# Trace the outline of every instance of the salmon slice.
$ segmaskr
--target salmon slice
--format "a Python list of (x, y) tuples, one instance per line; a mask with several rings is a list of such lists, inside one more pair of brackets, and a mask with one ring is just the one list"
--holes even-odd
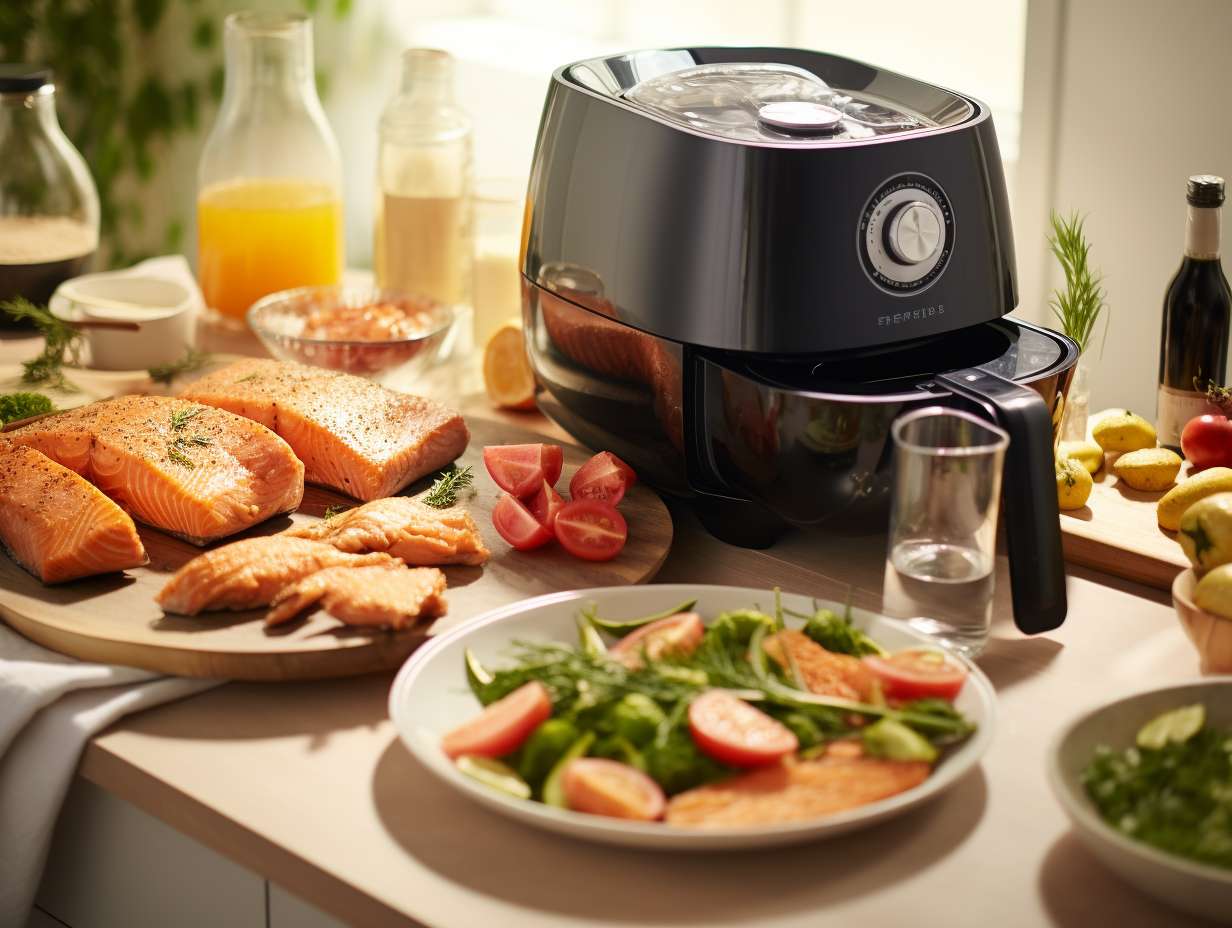
[(666, 816), (668, 824), (690, 827), (731, 827), (771, 825), (816, 818), (841, 812), (887, 798), (917, 786), (929, 776), (930, 765), (924, 762), (892, 761), (867, 757), (833, 756), (828, 755), (816, 760), (784, 762), (680, 793), (669, 800)]
[(375, 626), (402, 629), (410, 627), (420, 620), (442, 616), (446, 610), (444, 595), (447, 580), (439, 569), (428, 567), (413, 568), (373, 566), (369, 567), (330, 567), (312, 574), (283, 590), (275, 600), (266, 618), (266, 625), (273, 626), (289, 621), (319, 602), (331, 616), (347, 624), (361, 626)]
[(401, 566), (401, 562), (384, 553), (350, 554), (320, 542), (275, 535), (242, 540), (213, 549), (194, 558), (180, 568), (169, 580), (154, 599), (168, 612), (193, 615), (202, 611), (224, 609), (239, 610), (268, 605), (281, 590), (303, 577), (325, 568), (340, 565), (372, 565)]
[(0, 540), (17, 562), (47, 584), (139, 567), (149, 561), (132, 519), (119, 506), (77, 474), (31, 448), (0, 441)]
[(477, 566), (487, 562), (489, 554), (471, 514), (457, 507), (441, 510), (430, 507), (409, 497), (390, 497), (370, 502), (317, 523), (287, 530), (283, 535), (320, 541), (346, 552), (384, 551), (414, 567), (456, 564)]
[(870, 697), (874, 688), (875, 676), (861, 660), (851, 655), (834, 653), (825, 649), (799, 630), (786, 630), (764, 639), (764, 651), (779, 665), (789, 669), (793, 662), (807, 689), (812, 693), (862, 701)]
[(430, 399), (394, 392), (363, 378), (304, 365), (263, 359), (243, 359), (195, 381), (183, 394), (184, 398), (234, 412), (263, 424), (284, 438), (306, 466), (306, 479), (366, 501), (390, 496), (410, 483), (451, 463), (467, 446), (470, 434), (460, 414)]
[(271, 431), (241, 416), (177, 398), (148, 396), (125, 396), (66, 411), (8, 433), (11, 441), (34, 448), (88, 480), (138, 520), (199, 545), (244, 530), (272, 516), (297, 509), (303, 494), (303, 467), (288, 445)]

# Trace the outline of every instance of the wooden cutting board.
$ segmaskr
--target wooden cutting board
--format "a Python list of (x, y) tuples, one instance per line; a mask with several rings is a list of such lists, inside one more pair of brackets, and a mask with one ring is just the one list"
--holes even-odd
[(1065, 560), (1165, 590), (1169, 589), (1176, 575), (1190, 565), (1175, 538), (1175, 534), (1159, 527), (1156, 518), (1156, 504), (1164, 493), (1146, 493), (1130, 488), (1105, 469), (1097, 475), (1087, 506), (1060, 515)]
[[(85, 579), (53, 587), (45, 586), (0, 552), (0, 617), (27, 637), (53, 650), (85, 660), (129, 665), (175, 675), (253, 680), (313, 679), (395, 669), (425, 637), (424, 632), (393, 632), (345, 627), (321, 611), (281, 631), (267, 632), (263, 624), (265, 609), (243, 612), (216, 612), (196, 617), (166, 616), (152, 599), (173, 571), (200, 552), (199, 548), (146, 526), (138, 528), (150, 557), (149, 565), (120, 574)], [(483, 445), (541, 441), (544, 436), (515, 425), (468, 417), (473, 439), (460, 462), (474, 467), (476, 492), (463, 502), (476, 520), (493, 555), (485, 567), (446, 567), (448, 612), (427, 634), (450, 628), (492, 608), (540, 594), (580, 588), (641, 583), (653, 577), (667, 556), (672, 538), (671, 516), (657, 494), (640, 484), (633, 487), (619, 506), (629, 525), (629, 541), (619, 556), (606, 564), (577, 560), (555, 544), (533, 552), (514, 552), (493, 530), (490, 515), (499, 493), (481, 463)], [(309, 487), (299, 513), (265, 522), (246, 535), (272, 534), (296, 523), (317, 521), (329, 505), (355, 505), (353, 501), (325, 489)], [(577, 446), (565, 445), (565, 467), (559, 487), (567, 487), (571, 475), (591, 454)], [(426, 479), (406, 492), (422, 492), (430, 481)]]

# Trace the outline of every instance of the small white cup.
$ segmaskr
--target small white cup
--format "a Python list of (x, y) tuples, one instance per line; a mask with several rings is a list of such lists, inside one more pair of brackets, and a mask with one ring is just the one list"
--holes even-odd
[(51, 298), (49, 309), (57, 318), (73, 322), (132, 322), (140, 327), (136, 330), (85, 328), (83, 332), (88, 349), (90, 367), (109, 371), (138, 370), (179, 360), (194, 343), (196, 319), (193, 296), (185, 286), (168, 279), (116, 272), (105, 272), (77, 277), (62, 283)]

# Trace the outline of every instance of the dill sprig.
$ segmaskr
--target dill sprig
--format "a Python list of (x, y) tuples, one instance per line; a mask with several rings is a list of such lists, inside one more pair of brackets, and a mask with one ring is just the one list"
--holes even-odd
[(438, 476), (427, 493), (421, 501), (427, 505), (436, 508), (447, 508), (455, 505), (459, 494), (472, 486), (474, 477), (471, 466), (458, 467), (453, 465)]
[[(194, 447), (204, 447), (212, 445), (212, 439), (202, 435), (174, 434), (167, 447), (167, 458), (172, 462), (189, 469), (195, 468), (195, 464), (185, 452)], [(204, 406), (177, 409), (171, 413), (170, 424), (173, 433), (181, 433), (191, 421), (205, 411)]]
[[(1048, 237), (1052, 252), (1061, 264), (1065, 277), (1066, 285), (1064, 290), (1056, 290), (1049, 304), (1061, 324), (1064, 333), (1077, 343), (1081, 351), (1085, 351), (1095, 324), (1107, 306), (1101, 276), (1089, 266), (1090, 244), (1085, 237), (1084, 220), (1075, 210), (1067, 219), (1053, 211), (1051, 215), (1052, 234)], [(1104, 335), (1106, 339), (1107, 326), (1105, 322)]]
[(325, 521), (332, 519), (341, 514), (350, 510), (352, 507), (344, 505), (330, 505), (325, 510), (322, 517)]
[(153, 382), (170, 386), (175, 379), (181, 375), (199, 370), (212, 361), (212, 356), (189, 346), (183, 358), (177, 361), (151, 367), (146, 371)]
[(28, 384), (39, 384), (69, 392), (76, 392), (80, 389), (65, 378), (62, 368), (66, 363), (77, 364), (82, 338), (78, 329), (69, 323), (54, 316), (47, 308), (38, 306), (23, 298), (19, 297), (0, 303), (0, 310), (14, 320), (24, 320), (32, 322), (44, 339), (44, 350), (34, 359), (22, 363), (23, 370), (21, 381)]

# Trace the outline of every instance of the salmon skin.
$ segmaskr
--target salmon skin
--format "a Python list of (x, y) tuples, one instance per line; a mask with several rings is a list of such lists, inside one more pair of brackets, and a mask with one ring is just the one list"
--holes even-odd
[(430, 399), (394, 392), (363, 378), (299, 364), (263, 359), (244, 359), (212, 373), (189, 385), (182, 397), (233, 412), (265, 425), (286, 440), (305, 466), (307, 481), (335, 489), (363, 501), (389, 497), (415, 480), (444, 467), (465, 451), (470, 434), (460, 414)]
[(407, 569), (399, 566), (328, 567), (310, 575), (283, 590), (274, 601), (266, 619), (267, 626), (279, 625), (291, 620), (319, 602), (331, 616), (349, 625), (386, 627), (397, 630), (409, 628), (421, 620), (438, 617), (446, 612), (444, 595), (446, 580), (442, 571), (429, 567)]
[(0, 438), (0, 540), (17, 562), (45, 583), (52, 584), (98, 574), (110, 573), (147, 564), (148, 558), (133, 521), (119, 506), (86, 480), (32, 448), (11, 444)]
[(304, 490), (303, 467), (287, 444), (269, 430), (239, 415), (176, 398), (148, 396), (124, 396), (69, 410), (7, 433), (8, 440), (36, 449), (94, 484), (136, 519), (198, 545), (244, 530), (275, 515), (297, 509)]
[(208, 610), (242, 610), (268, 605), (280, 591), (303, 577), (328, 567), (340, 565), (362, 566), (366, 565), (401, 566), (402, 562), (383, 553), (359, 554), (344, 553), (329, 545), (309, 540), (273, 535), (242, 540), (218, 547), (194, 558), (180, 568), (167, 582), (154, 599), (168, 612), (191, 615)]
[(372, 501), (317, 523), (287, 530), (284, 535), (321, 541), (347, 552), (383, 551), (413, 566), (464, 565), (479, 566), (488, 560), (489, 552), (472, 517), (465, 510), (455, 507), (437, 510), (409, 497), (390, 497)]

